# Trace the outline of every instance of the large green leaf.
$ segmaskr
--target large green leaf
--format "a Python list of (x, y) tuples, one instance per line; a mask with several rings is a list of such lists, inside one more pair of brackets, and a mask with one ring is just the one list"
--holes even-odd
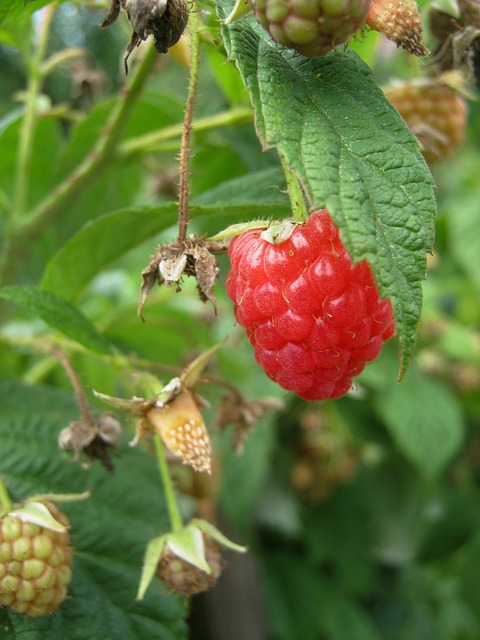
[(375, 398), (376, 411), (383, 420), (399, 449), (424, 475), (432, 477), (439, 473), (458, 450), (462, 443), (464, 434), (464, 424), (460, 406), (456, 398), (444, 383), (427, 378), (414, 366), (410, 373), (401, 384), (391, 385), (385, 388)]
[[(47, 266), (41, 286), (69, 300), (74, 300), (97, 274), (144, 241), (154, 236), (175, 224), (178, 214), (178, 205), (172, 203), (155, 207), (131, 208), (107, 215), (86, 226), (75, 236), (52, 258)], [(194, 218), (217, 218), (218, 228), (222, 228), (231, 221), (241, 217), (247, 218), (273, 215), (271, 205), (252, 202), (249, 205), (246, 201), (238, 205), (194, 206), (191, 212)], [(145, 266), (149, 260), (148, 254), (145, 260)]]
[[(426, 266), (425, 253), (432, 248), (435, 205), (432, 177), (421, 155), (415, 138), (375, 84), (370, 71), (355, 53), (336, 50), (323, 57), (308, 59), (277, 46), (252, 18), (244, 18), (222, 29), (228, 57), (235, 62), (251, 95), (257, 130), (265, 149), (276, 148), (296, 171), (314, 208), (326, 207), (341, 230), (341, 236), (354, 260), (368, 259), (382, 294), (393, 302), (402, 351), (402, 372), (406, 368), (415, 343), (417, 323), (421, 312), (422, 296), (421, 284)], [(231, 0), (216, 0), (220, 18), (225, 18), (232, 6)]]
[(72, 464), (57, 448), (56, 442), (59, 431), (76, 417), (77, 410), (70, 396), (63, 392), (45, 387), (27, 387), (3, 381), (0, 385), (0, 402), (2, 409), (0, 420), (0, 473), (15, 501), (40, 492), (71, 493), (92, 489), (91, 498), (77, 503), (65, 503), (61, 508), (70, 518), (72, 540), (75, 550), (74, 572), (68, 598), (53, 615), (38, 619), (31, 619), (0, 609), (1, 635), (9, 640), (98, 640), (106, 638), (136, 640), (181, 640), (186, 637), (185, 610), (181, 600), (169, 593), (157, 579), (153, 582), (141, 603), (135, 601), (144, 550), (149, 539), (168, 529), (168, 518), (162, 498), (161, 484), (153, 458), (147, 452), (129, 448), (125, 442), (112, 475), (95, 463), (87, 472), (78, 464)]
[(59, 295), (30, 286), (7, 286), (0, 289), (0, 297), (10, 301), (40, 318), (50, 326), (62, 332), (67, 336), (86, 347), (95, 351), (104, 352), (110, 352), (110, 344), (98, 331), (92, 323), (76, 308)]

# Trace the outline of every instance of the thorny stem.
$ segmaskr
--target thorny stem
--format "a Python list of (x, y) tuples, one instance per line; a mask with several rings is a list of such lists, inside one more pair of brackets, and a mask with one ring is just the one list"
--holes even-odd
[(3, 511), (7, 513), (11, 511), (13, 507), (13, 504), (5, 485), (2, 479), (0, 477), (0, 511)]
[(200, 41), (199, 33), (200, 29), (200, 20), (197, 3), (193, 1), (191, 7), (189, 20), (190, 40), (191, 44), (190, 57), (190, 62), (189, 85), (184, 118), (180, 154), (180, 162), (179, 171), (180, 175), (179, 192), (178, 240), (182, 243), (186, 240), (189, 214), (189, 166), (190, 140), (195, 103), (198, 89), (200, 54), (200, 49), (199, 45)]
[(76, 371), (68, 358), (62, 350), (56, 347), (52, 347), (51, 352), (63, 367), (71, 383), (74, 390), (76, 399), (79, 409), (80, 415), (84, 424), (94, 427), (94, 423), (86, 395), (84, 389)]
[(37, 121), (37, 102), (44, 78), (42, 66), (46, 52), (51, 23), (57, 6), (52, 4), (45, 8), (38, 32), (38, 41), (33, 55), (29, 61), (29, 78), (26, 95), (25, 112), (20, 133), (14, 197), (13, 216), (13, 223), (24, 213), (28, 205), (29, 183), (35, 133)]
[(172, 481), (168, 465), (162, 440), (158, 433), (154, 433), (154, 440), (159, 470), (163, 485), (166, 502), (172, 529), (173, 532), (179, 531), (183, 527), (183, 523), (176, 499)]
[(302, 223), (306, 221), (308, 217), (308, 213), (302, 188), (294, 169), (290, 167), (283, 153), (279, 151), (279, 155), (287, 183), (288, 192), (292, 209), (293, 220), (298, 223)]

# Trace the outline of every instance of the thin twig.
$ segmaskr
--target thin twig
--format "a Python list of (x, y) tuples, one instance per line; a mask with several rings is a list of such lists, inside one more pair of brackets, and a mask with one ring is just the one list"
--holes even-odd
[(180, 161), (179, 208), (178, 231), (178, 240), (182, 243), (186, 240), (189, 217), (189, 170), (190, 138), (195, 104), (198, 90), (199, 68), (200, 61), (199, 42), (199, 35), (200, 19), (196, 2), (193, 1), (190, 16), (190, 38), (191, 44), (189, 84), (186, 106), (183, 124), (182, 138), (180, 152)]
[(72, 201), (91, 180), (98, 178), (99, 173), (108, 167), (108, 162), (112, 157), (138, 98), (141, 94), (145, 83), (157, 59), (157, 54), (151, 43), (146, 49), (145, 55), (127, 87), (123, 91), (123, 99), (117, 103), (95, 146), (83, 161), (35, 208), (27, 218), (20, 222), (16, 230), (16, 236), (35, 236)]
[(94, 427), (94, 423), (86, 395), (82, 384), (77, 374), (70, 361), (63, 351), (56, 347), (52, 347), (51, 352), (63, 367), (71, 383), (74, 390), (76, 399), (79, 409), (80, 415), (84, 424), (89, 426)]

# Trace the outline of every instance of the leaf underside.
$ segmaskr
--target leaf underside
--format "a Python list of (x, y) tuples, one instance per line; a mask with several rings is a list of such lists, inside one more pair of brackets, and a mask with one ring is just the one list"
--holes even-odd
[[(355, 262), (365, 259), (369, 262), (382, 296), (391, 299), (395, 313), (397, 334), (401, 344), (401, 375), (405, 372), (415, 344), (416, 330), (422, 307), (422, 282), (425, 276), (426, 253), (432, 250), (436, 207), (433, 180), (420, 152), (416, 139), (376, 85), (369, 69), (353, 51), (336, 50), (323, 57), (307, 59), (275, 44), (253, 18), (244, 18), (230, 25), (223, 25), (223, 34), (228, 56), (237, 66), (249, 91), (254, 110), (257, 133), (265, 149), (276, 148), (296, 172), (303, 186), (312, 209), (327, 208), (340, 231), (343, 242)], [(215, 0), (221, 20), (229, 14), (233, 3), (228, 0)]]

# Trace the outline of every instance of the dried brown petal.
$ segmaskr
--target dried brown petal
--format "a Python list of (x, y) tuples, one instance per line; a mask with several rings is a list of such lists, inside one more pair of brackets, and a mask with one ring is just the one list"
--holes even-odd
[(192, 252), (193, 257), (195, 261), (195, 273), (199, 289), (202, 299), (210, 301), (213, 305), (216, 313), (217, 313), (216, 299), (213, 293), (214, 284), (219, 275), (219, 270), (216, 259), (205, 246), (196, 245)]
[(74, 421), (61, 431), (58, 438), (58, 445), (61, 450), (74, 453), (74, 459), (77, 460), (83, 454), (91, 460), (99, 460), (103, 466), (109, 470), (113, 470), (113, 464), (111, 460), (111, 450), (120, 444), (121, 426), (117, 418), (112, 413), (102, 413), (96, 421), (89, 422), (79, 421)]
[(251, 429), (264, 415), (268, 411), (280, 411), (284, 409), (284, 402), (279, 398), (273, 397), (263, 397), (248, 403), (243, 400), (240, 395), (235, 395), (231, 394), (221, 398), (215, 423), (215, 427), (222, 428), (231, 424), (235, 425), (235, 430), (233, 438), (233, 446), (236, 451), (240, 451)]
[(183, 275), (196, 277), (201, 299), (211, 301), (216, 311), (216, 301), (213, 292), (214, 283), (219, 274), (219, 270), (215, 257), (209, 250), (203, 238), (190, 238), (183, 242), (175, 242), (159, 246), (151, 262), (142, 272), (142, 282), (139, 310), (140, 317), (147, 298), (156, 283), (171, 287), (175, 283), (177, 293), (179, 291)]

